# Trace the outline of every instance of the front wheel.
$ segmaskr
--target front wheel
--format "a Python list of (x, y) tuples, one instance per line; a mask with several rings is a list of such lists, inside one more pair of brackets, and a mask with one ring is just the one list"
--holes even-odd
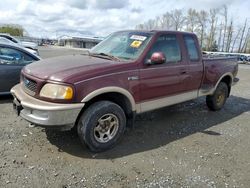
[(209, 109), (213, 111), (217, 111), (221, 109), (224, 105), (228, 96), (228, 87), (226, 83), (222, 82), (220, 82), (215, 91), (213, 95), (210, 95), (206, 97), (206, 103)]
[(126, 117), (124, 112), (122, 108), (118, 105), (112, 102), (108, 101), (100, 101), (93, 104), (86, 109), (83, 113), (79, 120), (77, 127), (77, 131), (80, 139), (82, 143), (84, 143), (89, 147), (91, 151), (95, 152), (99, 152), (104, 151), (113, 147), (119, 140), (123, 134), (125, 130), (126, 124)]

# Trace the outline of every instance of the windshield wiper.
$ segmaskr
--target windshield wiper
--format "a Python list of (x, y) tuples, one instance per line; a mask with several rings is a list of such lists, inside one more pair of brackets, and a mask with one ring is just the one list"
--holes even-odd
[(99, 53), (89, 53), (90, 57), (91, 55), (94, 56), (101, 57), (99, 56), (103, 57), (104, 56), (106, 58), (113, 60), (121, 61), (121, 59), (118, 59), (120, 58), (114, 56), (110, 54), (102, 53), (103, 52)]

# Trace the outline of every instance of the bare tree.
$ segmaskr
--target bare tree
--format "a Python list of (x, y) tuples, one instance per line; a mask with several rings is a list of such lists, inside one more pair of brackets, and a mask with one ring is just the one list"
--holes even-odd
[(201, 47), (203, 47), (203, 43), (205, 30), (208, 19), (208, 13), (205, 11), (203, 10), (199, 12), (198, 15), (198, 21), (200, 29), (200, 43)]
[(226, 44), (226, 52), (229, 52), (231, 43), (232, 42), (233, 28), (233, 21), (232, 18), (230, 24), (227, 29), (228, 31), (227, 39)]
[(178, 9), (174, 9), (176, 10), (171, 11), (171, 15), (169, 16), (171, 16), (174, 28), (174, 29), (178, 31), (179, 30), (181, 30), (185, 22), (185, 16), (183, 14), (183, 10)]
[(222, 33), (223, 25), (221, 22), (220, 27), (219, 35), (218, 42), (218, 51), (222, 51), (221, 48), (221, 41)]
[(216, 32), (217, 18), (218, 9), (210, 9), (209, 13), (210, 17), (210, 31), (209, 31), (210, 33), (208, 39), (207, 45), (207, 49), (211, 49), (211, 47), (214, 41)]
[(245, 23), (243, 27), (242, 33), (239, 45), (238, 52), (241, 52), (241, 47), (244, 35), (247, 23), (247, 19), (246, 18)]
[(157, 20), (151, 19), (149, 20), (145, 23), (144, 24), (145, 29), (148, 30), (156, 29), (157, 26), (156, 21)]
[(144, 28), (144, 24), (139, 24), (138, 26), (137, 24), (135, 28), (139, 30), (143, 30)]
[(162, 29), (162, 16), (157, 16), (155, 20), (155, 24), (156, 26), (155, 25), (156, 29)]
[(196, 10), (191, 8), (189, 10), (188, 8), (186, 19), (187, 27), (187, 31), (194, 32), (196, 27), (197, 27), (198, 19), (198, 14)]
[(246, 53), (247, 48), (247, 44), (250, 38), (250, 28), (249, 26), (248, 31), (245, 38), (244, 43), (242, 47), (241, 52)]
[[(188, 9), (185, 13), (185, 11), (179, 9), (175, 9), (162, 15), (157, 16), (155, 19), (151, 19), (143, 23), (136, 26), (137, 29), (141, 29), (150, 30), (155, 29), (178, 30), (185, 30), (196, 33), (200, 40), (200, 44), (202, 48), (207, 50), (216, 49), (220, 51), (235, 51), (236, 44), (239, 52), (243, 51), (246, 52), (250, 45), (250, 29), (247, 30), (247, 19), (243, 26), (239, 26), (240, 29), (235, 30), (233, 19), (232, 18), (228, 24), (228, 9), (225, 4), (222, 9), (212, 9), (208, 12), (202, 10), (198, 12), (194, 9)], [(219, 21), (220, 25), (216, 25)]]
[(226, 39), (227, 27), (228, 12), (228, 9), (226, 5), (223, 5), (223, 9), (224, 23), (224, 31), (223, 36), (222, 47), (222, 51), (224, 51), (225, 39)]
[(231, 49), (231, 52), (235, 51), (234, 50), (235, 45), (237, 40), (238, 39), (241, 32), (241, 27), (239, 30), (238, 28), (237, 34), (236, 34), (234, 39), (233, 42)]
[(162, 29), (172, 29), (173, 27), (173, 23), (171, 18), (171, 14), (169, 12), (165, 12), (167, 13), (163, 14), (162, 19)]

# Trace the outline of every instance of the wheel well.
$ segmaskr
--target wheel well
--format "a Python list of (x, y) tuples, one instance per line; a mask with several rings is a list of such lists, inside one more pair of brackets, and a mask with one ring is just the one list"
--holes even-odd
[(224, 78), (220, 81), (226, 83), (228, 87), (228, 97), (229, 97), (231, 89), (232, 78), (228, 75), (229, 76), (222, 77)]
[(132, 106), (128, 98), (122, 94), (114, 92), (111, 92), (107, 93), (101, 94), (91, 99), (90, 101), (86, 102), (83, 108), (79, 114), (77, 119), (76, 124), (77, 124), (80, 117), (84, 110), (88, 108), (91, 104), (95, 103), (95, 102), (104, 100), (113, 102), (120, 106), (124, 111), (127, 118), (132, 118), (133, 115)]

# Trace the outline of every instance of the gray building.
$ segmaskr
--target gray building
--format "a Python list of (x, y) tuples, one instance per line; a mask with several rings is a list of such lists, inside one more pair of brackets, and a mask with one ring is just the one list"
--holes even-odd
[(58, 44), (61, 46), (65, 46), (73, 48), (85, 48), (89, 49), (93, 47), (101, 41), (103, 40), (103, 39), (96, 37), (75, 37), (63, 36), (58, 39)]

